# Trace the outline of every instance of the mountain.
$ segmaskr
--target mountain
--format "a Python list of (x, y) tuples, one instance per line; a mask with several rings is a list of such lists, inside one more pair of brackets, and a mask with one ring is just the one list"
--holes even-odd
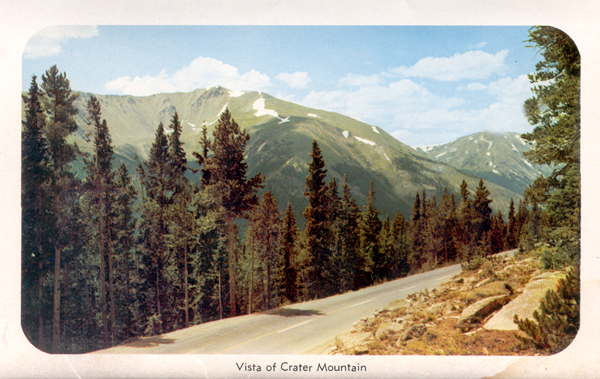
[(521, 138), (519, 134), (510, 132), (504, 133), (481, 132), (459, 138), (446, 144), (427, 147), (419, 150), (426, 153), (432, 160), (445, 163), (467, 174), (481, 178), (521, 194), (541, 174), (548, 176), (552, 170), (548, 165), (533, 165), (523, 157), (523, 153), (530, 150), (531, 146)]
[[(452, 194), (458, 194), (461, 181), (465, 179), (473, 193), (480, 177), (468, 175), (443, 162), (436, 161), (393, 138), (382, 129), (336, 113), (305, 107), (278, 99), (264, 93), (231, 91), (221, 86), (185, 93), (166, 93), (143, 97), (107, 95), (96, 95), (102, 107), (102, 116), (107, 121), (115, 147), (116, 156), (133, 171), (140, 159), (146, 159), (158, 125), (162, 122), (167, 133), (171, 116), (177, 111), (183, 127), (182, 138), (189, 159), (192, 160), (192, 151), (198, 151), (202, 125), (206, 123), (210, 137), (222, 111), (227, 107), (238, 124), (249, 132), (251, 137), (246, 149), (249, 177), (260, 171), (266, 178), (265, 189), (273, 192), (282, 211), (290, 201), (300, 222), (303, 222), (302, 212), (307, 204), (304, 193), (312, 140), (317, 140), (322, 151), (329, 177), (335, 177), (340, 185), (346, 173), (354, 196), (361, 206), (366, 202), (370, 180), (374, 181), (377, 199), (375, 204), (383, 215), (401, 212), (408, 218), (417, 192), (426, 191), (427, 195), (440, 197), (446, 187)], [(76, 120), (80, 128), (73, 138), (83, 151), (92, 152), (93, 129), (88, 125), (86, 106), (91, 94), (81, 93), (75, 104), (79, 110)], [(495, 209), (507, 210), (511, 197), (517, 201), (521, 195), (493, 183), (487, 183)]]

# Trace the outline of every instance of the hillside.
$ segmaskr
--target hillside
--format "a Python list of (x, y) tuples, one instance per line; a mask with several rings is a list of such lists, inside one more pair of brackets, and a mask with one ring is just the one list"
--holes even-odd
[[(118, 159), (126, 162), (132, 171), (139, 160), (146, 158), (158, 124), (162, 122), (167, 133), (171, 117), (176, 111), (182, 121), (184, 147), (190, 160), (193, 152), (198, 149), (202, 127), (205, 123), (210, 137), (222, 111), (227, 107), (239, 125), (252, 135), (247, 147), (248, 174), (262, 173), (266, 178), (265, 189), (274, 193), (281, 210), (290, 202), (302, 224), (301, 212), (307, 204), (303, 193), (312, 139), (317, 140), (323, 153), (329, 178), (335, 177), (340, 184), (345, 173), (360, 206), (366, 201), (370, 180), (374, 181), (378, 207), (383, 215), (401, 212), (409, 218), (415, 194), (425, 189), (428, 196), (440, 196), (445, 188), (456, 195), (464, 178), (473, 192), (476, 187), (480, 176), (466, 174), (441, 161), (436, 161), (398, 141), (381, 129), (339, 114), (305, 107), (278, 99), (261, 92), (234, 92), (219, 86), (186, 93), (159, 94), (145, 97), (105, 95), (96, 95), (101, 104), (103, 115), (109, 126)], [(75, 118), (80, 128), (74, 138), (83, 151), (91, 151), (91, 129), (86, 120), (86, 104), (92, 94), (81, 93), (76, 105), (80, 112)], [(493, 199), (492, 208), (506, 210), (512, 198), (516, 200), (521, 197), (518, 193), (493, 183), (486, 183)]]
[(503, 133), (481, 132), (456, 139), (448, 143), (429, 147), (419, 150), (425, 152), (430, 158), (436, 161), (445, 163), (467, 174), (482, 178), (487, 181), (497, 184), (520, 194), (541, 174), (548, 176), (551, 171), (550, 166), (533, 165), (523, 157), (523, 153), (531, 149), (530, 145), (525, 141), (521, 139), (519, 133)]
[(531, 337), (519, 329), (514, 320), (515, 313), (522, 319), (533, 319), (533, 312), (538, 309), (547, 291), (556, 291), (570, 269), (556, 270), (544, 269), (538, 255), (516, 253), (516, 256), (475, 261), (465, 267), (463, 272), (435, 288), (411, 294), (404, 299), (397, 300), (356, 323), (351, 331), (336, 337), (335, 344), (323, 351), (328, 354), (411, 355), (548, 355), (564, 349), (576, 335), (570, 334), (553, 347), (555, 351), (549, 348), (537, 349), (529, 343)]

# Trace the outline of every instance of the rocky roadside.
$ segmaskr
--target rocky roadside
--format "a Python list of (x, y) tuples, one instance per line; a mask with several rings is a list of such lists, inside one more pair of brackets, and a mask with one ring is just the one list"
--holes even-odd
[(540, 353), (532, 348), (524, 348), (515, 333), (521, 333), (513, 320), (516, 313), (521, 318), (531, 318), (548, 289), (555, 289), (560, 279), (565, 277), (565, 273), (560, 271), (545, 271), (536, 256), (519, 256), (477, 260), (463, 268), (463, 272), (434, 289), (411, 294), (407, 298), (394, 301), (372, 315), (357, 322), (351, 332), (336, 337), (335, 345), (328, 350), (328, 354), (358, 355), (362, 354), (383, 355), (532, 355)]

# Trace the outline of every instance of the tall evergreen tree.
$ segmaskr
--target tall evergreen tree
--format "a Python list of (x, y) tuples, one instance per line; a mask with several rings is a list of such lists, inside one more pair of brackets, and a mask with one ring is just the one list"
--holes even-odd
[(457, 232), (455, 235), (455, 242), (461, 260), (466, 260), (469, 262), (471, 258), (473, 258), (476, 252), (476, 238), (473, 225), (475, 215), (472, 202), (467, 184), (465, 180), (461, 183), (460, 192), (461, 200), (457, 208)]
[(134, 236), (136, 232), (136, 224), (133, 209), (137, 194), (131, 178), (125, 166), (122, 162), (115, 174), (113, 190), (113, 203), (111, 216), (114, 244), (114, 251), (118, 251), (118, 269), (115, 268), (119, 282), (118, 302), (121, 316), (119, 318), (125, 322), (123, 338), (128, 338), (138, 334), (137, 329), (139, 322), (140, 301), (138, 295), (138, 291), (141, 280), (139, 275), (137, 254), (134, 248)]
[(394, 239), (394, 252), (391, 258), (393, 263), (392, 266), (393, 276), (398, 277), (407, 275), (411, 270), (409, 263), (410, 250), (409, 231), (409, 222), (407, 222), (402, 214), (397, 213), (392, 221), (392, 235)]
[(281, 221), (277, 203), (275, 197), (270, 191), (266, 191), (263, 196), (257, 209), (256, 226), (257, 242), (258, 252), (257, 257), (263, 268), (262, 286), (263, 290), (263, 299), (264, 309), (270, 309), (279, 303), (274, 290), (279, 288), (279, 284), (274, 281), (280, 277), (278, 270), (280, 260), (279, 251), (281, 228)]
[[(101, 104), (95, 96), (91, 96), (87, 106), (90, 123), (94, 128), (94, 153), (91, 160), (86, 161), (88, 176), (88, 182), (91, 188), (92, 204), (97, 210), (97, 225), (98, 229), (97, 236), (97, 251), (100, 257), (100, 301), (102, 308), (103, 338), (104, 347), (108, 346), (110, 336), (113, 346), (115, 342), (115, 328), (116, 324), (115, 299), (112, 240), (111, 229), (111, 190), (114, 174), (112, 170), (113, 148), (111, 138), (106, 121), (101, 119)], [(110, 335), (109, 328), (107, 301), (110, 301)], [(107, 296), (107, 277), (108, 273), (108, 289), (109, 293)]]
[(327, 221), (326, 196), (327, 186), (325, 185), (326, 169), (324, 169), (325, 164), (317, 141), (313, 139), (310, 157), (313, 158), (309, 164), (308, 174), (306, 181), (305, 195), (308, 200), (308, 204), (303, 213), (306, 219), (306, 229), (305, 231), (307, 240), (309, 257), (310, 261), (308, 291), (319, 297), (323, 296), (325, 289), (323, 285), (323, 277), (322, 273), (324, 266), (328, 260), (327, 251), (325, 247), (327, 243), (326, 239), (328, 232), (326, 227)]
[(223, 209), (227, 226), (229, 290), (229, 310), (231, 316), (235, 316), (237, 312), (235, 273), (235, 226), (234, 221), (238, 218), (243, 216), (248, 209), (259, 202), (255, 192), (263, 186), (264, 179), (260, 173), (249, 179), (246, 178), (247, 164), (244, 160), (244, 155), (246, 144), (250, 137), (245, 131), (240, 130), (239, 126), (231, 116), (230, 111), (226, 109), (221, 115), (218, 124), (213, 133), (213, 140), (210, 145), (210, 149), (214, 154), (205, 162), (205, 171), (209, 172), (210, 178), (209, 184)]
[(288, 203), (284, 216), (281, 233), (281, 240), (282, 276), (280, 283), (280, 291), (282, 295), (282, 304), (296, 302), (298, 298), (297, 277), (298, 276), (296, 264), (297, 246), (296, 247), (298, 230), (293, 213), (291, 205)]
[(342, 292), (351, 288), (356, 289), (361, 288), (361, 280), (358, 274), (361, 264), (359, 227), (360, 209), (354, 198), (352, 198), (352, 192), (345, 174), (342, 186), (342, 193), (339, 220), (339, 250), (342, 255), (340, 269), (341, 273), (340, 276)]
[(475, 193), (475, 197), (473, 201), (473, 206), (474, 214), (473, 223), (476, 241), (482, 241), (485, 237), (486, 233), (491, 229), (491, 215), (492, 211), (489, 204), (493, 201), (489, 197), (490, 193), (485, 186), (483, 181), (481, 178)]
[(54, 257), (53, 282), (52, 352), (59, 352), (61, 344), (61, 295), (62, 265), (61, 255), (64, 249), (73, 241), (69, 235), (70, 231), (68, 227), (70, 212), (77, 196), (78, 188), (78, 182), (70, 169), (70, 163), (74, 161), (78, 153), (77, 146), (67, 143), (67, 137), (78, 129), (73, 117), (78, 112), (73, 103), (79, 95), (72, 93), (69, 81), (64, 73), (59, 73), (57, 66), (52, 66), (42, 77), (42, 83), (41, 87), (44, 92), (44, 105), (48, 118), (46, 125), (45, 134), (50, 159), (51, 175), (49, 186), (52, 207), (53, 227), (51, 232)]
[(450, 262), (456, 259), (457, 254), (456, 247), (454, 243), (453, 237), (456, 232), (456, 215), (455, 211), (456, 207), (453, 195), (449, 194), (445, 188), (441, 199), (439, 209), (439, 214), (443, 219), (442, 230), (443, 262)]
[(410, 230), (411, 252), (409, 259), (409, 264), (412, 270), (416, 270), (420, 268), (422, 261), (424, 245), (423, 237), (424, 221), (423, 223), (421, 201), (418, 191), (414, 200), (410, 221)]
[(33, 76), (28, 94), (23, 96), (25, 107), (25, 121), (23, 121), (22, 142), (22, 177), (21, 181), (22, 233), (22, 322), (24, 332), (37, 348), (44, 349), (44, 311), (43, 280), (44, 276), (49, 270), (48, 246), (43, 246), (48, 237), (46, 213), (49, 201), (44, 187), (48, 184), (49, 174), (49, 159), (46, 140), (44, 136), (45, 122), (45, 117), (41, 102), (42, 94), (37, 84), (36, 76)]
[(160, 122), (155, 135), (155, 141), (151, 147), (149, 157), (144, 165), (140, 164), (138, 170), (145, 195), (141, 210), (142, 216), (139, 230), (145, 270), (144, 275), (147, 286), (145, 290), (148, 301), (145, 312), (148, 318), (146, 332), (150, 334), (163, 332), (163, 324), (162, 317), (165, 299), (165, 271), (167, 264), (166, 243), (167, 221), (167, 209), (169, 202), (169, 189), (171, 185), (169, 181), (169, 143), (167, 137), (164, 133), (164, 126)]
[(385, 256), (383, 256), (380, 244), (380, 235), (382, 228), (382, 223), (379, 217), (379, 212), (374, 204), (375, 198), (375, 192), (372, 180), (370, 186), (369, 193), (366, 204), (359, 223), (361, 252), (363, 265), (360, 268), (362, 275), (365, 279), (368, 285), (372, 284), (374, 280), (380, 280), (384, 278), (387, 261)]
[(508, 248), (513, 249), (518, 246), (518, 235), (516, 231), (516, 220), (515, 207), (514, 200), (511, 198), (508, 217), (507, 234), (506, 240)]
[(535, 72), (529, 75), (530, 82), (536, 86), (532, 89), (534, 96), (525, 102), (524, 107), (528, 120), (534, 127), (533, 131), (522, 136), (526, 140), (532, 143), (532, 149), (524, 154), (529, 161), (535, 164), (551, 164), (555, 168), (549, 178), (538, 178), (536, 185), (545, 188), (548, 197), (545, 206), (549, 228), (547, 242), (557, 246), (574, 259), (579, 260), (581, 188), (580, 161), (580, 68), (581, 60), (579, 52), (573, 40), (561, 30), (548, 26), (537, 26), (529, 29), (529, 47), (537, 48), (541, 53), (543, 60), (536, 64)]

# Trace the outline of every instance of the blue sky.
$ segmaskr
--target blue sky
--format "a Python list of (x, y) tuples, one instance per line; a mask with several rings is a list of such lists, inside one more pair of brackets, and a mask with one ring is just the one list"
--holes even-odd
[(523, 116), (522, 104), (531, 94), (527, 76), (541, 58), (535, 49), (525, 47), (529, 26), (490, 27), (390, 26), (81, 26), (74, 27), (58, 26), (43, 29), (31, 38), (23, 54), (23, 89), (28, 90), (32, 74), (40, 76), (53, 64), (66, 73), (74, 90), (94, 93), (144, 96), (162, 92), (188, 91), (220, 85), (233, 90), (262, 91), (279, 98), (315, 108), (338, 112), (382, 128), (404, 143), (415, 146), (438, 144), (482, 130), (524, 132), (532, 129)]

